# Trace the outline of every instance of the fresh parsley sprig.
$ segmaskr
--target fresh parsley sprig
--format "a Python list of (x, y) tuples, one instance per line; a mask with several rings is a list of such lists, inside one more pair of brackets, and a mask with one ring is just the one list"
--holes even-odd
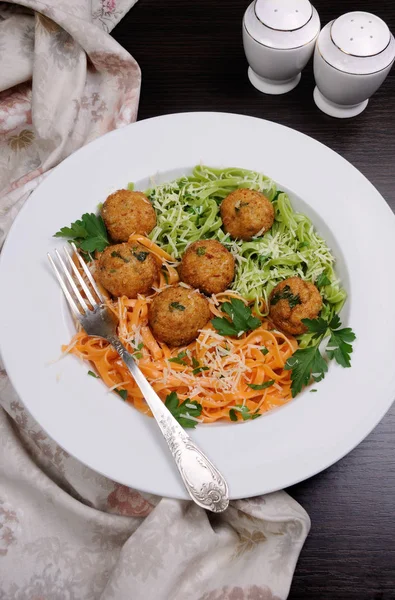
[(261, 325), (261, 320), (253, 316), (250, 308), (242, 301), (238, 299), (232, 298), (230, 302), (226, 302), (222, 304), (221, 309), (230, 319), (223, 317), (215, 317), (211, 322), (218, 333), (223, 336), (238, 337), (244, 333), (256, 329)]
[(334, 359), (337, 363), (346, 368), (351, 367), (351, 354), (353, 350), (352, 342), (357, 338), (351, 328), (344, 328), (340, 329), (341, 323), (340, 318), (335, 314), (329, 321), (321, 317), (313, 320), (309, 319), (303, 319), (302, 322), (306, 325), (308, 332), (312, 334), (313, 346), (298, 350), (286, 361), (285, 370), (291, 370), (291, 390), (293, 398), (301, 391), (304, 386), (308, 385), (311, 379), (317, 382), (321, 381), (329, 369), (326, 361), (322, 355), (320, 349), (320, 344), (325, 338), (329, 337), (329, 341), (325, 349), (326, 356), (330, 360)]
[(165, 405), (181, 426), (185, 428), (196, 428), (197, 422), (191, 419), (185, 418), (183, 415), (189, 416), (197, 418), (201, 415), (202, 409), (202, 405), (195, 401), (191, 401), (189, 398), (180, 404), (178, 396), (176, 392), (172, 392), (165, 398)]
[(102, 252), (110, 243), (108, 237), (106, 228), (102, 217), (98, 216), (93, 213), (84, 213), (80, 219), (74, 222), (68, 227), (64, 227), (54, 234), (54, 237), (62, 237), (74, 242), (76, 246), (83, 252), (86, 259), (90, 261), (90, 255), (96, 251)]

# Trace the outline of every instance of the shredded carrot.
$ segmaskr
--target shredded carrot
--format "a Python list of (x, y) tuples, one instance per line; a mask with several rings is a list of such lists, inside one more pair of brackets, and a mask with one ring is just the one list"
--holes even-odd
[[(203, 329), (195, 341), (186, 347), (174, 349), (156, 341), (148, 325), (149, 305), (157, 290), (152, 295), (129, 299), (125, 296), (106, 302), (119, 319), (118, 334), (129, 351), (134, 354), (140, 368), (162, 400), (173, 391), (177, 393), (181, 402), (189, 398), (202, 404), (201, 420), (206, 423), (230, 419), (229, 410), (236, 406), (246, 406), (250, 411), (262, 414), (289, 401), (292, 397), (290, 371), (284, 369), (287, 360), (297, 348), (297, 340), (274, 329), (269, 319), (264, 318), (259, 328), (239, 338), (224, 337), (218, 334), (209, 322)], [(143, 413), (151, 414), (138, 387), (126, 366), (112, 347), (102, 338), (89, 336), (81, 330), (63, 350), (90, 362), (108, 387), (128, 391), (127, 400)], [(130, 241), (138, 241), (160, 260), (168, 275), (160, 277), (159, 290), (178, 281), (178, 272), (170, 263), (176, 263), (173, 258), (144, 236), (132, 235)], [(222, 316), (220, 304), (230, 298), (241, 298), (236, 293), (227, 291), (209, 299), (212, 314)], [(275, 383), (261, 390), (251, 388), (250, 384), (258, 386), (270, 380)]]

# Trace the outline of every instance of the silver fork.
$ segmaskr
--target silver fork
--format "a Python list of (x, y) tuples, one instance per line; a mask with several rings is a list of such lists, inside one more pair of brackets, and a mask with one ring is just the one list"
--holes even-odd
[[(134, 359), (121, 342), (116, 333), (117, 324), (115, 315), (108, 309), (91, 273), (73, 243), (73, 250), (91, 286), (91, 290), (85, 283), (68, 249), (64, 248), (66, 262), (71, 268), (71, 273), (59, 252), (55, 250), (60, 270), (48, 252), (48, 258), (72, 312), (81, 324), (87, 334), (104, 338), (112, 345), (126, 365), (143, 395), (169, 447), (186, 488), (193, 501), (203, 508), (215, 512), (222, 512), (228, 507), (229, 501), (228, 486), (222, 475), (205, 455), (191, 439), (165, 406), (138, 367)], [(77, 280), (86, 297), (84, 299), (74, 280)]]

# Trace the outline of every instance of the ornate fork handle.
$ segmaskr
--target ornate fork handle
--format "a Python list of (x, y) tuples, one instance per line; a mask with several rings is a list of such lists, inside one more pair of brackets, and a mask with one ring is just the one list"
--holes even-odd
[(228, 507), (229, 501), (228, 489), (226, 481), (217, 469), (191, 439), (171, 414), (138, 368), (133, 358), (116, 335), (107, 338), (125, 363), (143, 394), (166, 440), (188, 492), (192, 499), (201, 507), (214, 512), (222, 512)]

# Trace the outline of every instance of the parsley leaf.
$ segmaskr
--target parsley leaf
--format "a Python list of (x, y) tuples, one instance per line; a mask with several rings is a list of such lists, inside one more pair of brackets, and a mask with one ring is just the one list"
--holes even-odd
[(125, 401), (127, 400), (128, 394), (127, 390), (123, 389), (115, 389), (114, 391)]
[(285, 285), (281, 290), (272, 295), (270, 302), (272, 306), (276, 305), (281, 299), (287, 300), (291, 309), (295, 308), (298, 305), (302, 303), (298, 294), (293, 294), (289, 285)]
[(74, 242), (77, 248), (81, 249), (85, 253), (90, 254), (96, 251), (102, 252), (109, 244), (106, 228), (103, 220), (101, 216), (97, 216), (93, 213), (86, 213), (82, 215), (81, 219), (74, 222), (68, 227), (64, 227), (54, 234), (54, 237), (62, 237)]
[(230, 409), (229, 412), (229, 417), (231, 421), (237, 421), (238, 419), (236, 412), (234, 409)]
[(250, 308), (244, 304), (241, 300), (232, 298), (230, 302), (226, 302), (222, 304), (221, 309), (224, 313), (230, 317), (231, 321), (225, 317), (215, 317), (211, 322), (218, 333), (224, 336), (238, 336), (248, 331), (254, 330), (260, 326), (261, 322), (258, 318), (253, 316)]
[(95, 378), (99, 378), (97, 374), (90, 370), (89, 370), (87, 374)]
[(351, 365), (351, 358), (350, 356), (353, 350), (351, 343), (357, 338), (351, 328), (345, 328), (332, 331), (326, 350), (327, 354), (330, 359), (335, 359), (337, 363), (345, 368), (349, 368)]
[(202, 406), (195, 401), (191, 401), (189, 398), (180, 404), (178, 397), (176, 392), (172, 392), (165, 398), (165, 405), (177, 421), (185, 428), (195, 428), (197, 424), (196, 421), (186, 418), (183, 415), (189, 416), (197, 418), (201, 415), (202, 410)]
[(273, 380), (269, 380), (261, 384), (248, 384), (249, 387), (254, 390), (262, 390), (267, 388), (273, 385), (276, 382)]
[(340, 329), (341, 323), (339, 316), (336, 313), (329, 322), (321, 317), (314, 319), (303, 319), (302, 321), (306, 326), (309, 333), (313, 334), (314, 346), (297, 350), (287, 361), (284, 369), (292, 370), (291, 377), (292, 382), (291, 389), (293, 398), (300, 392), (304, 385), (308, 385), (311, 378), (317, 382), (323, 379), (328, 369), (327, 363), (322, 356), (319, 349), (320, 344), (325, 337), (330, 336), (328, 344), (326, 348), (326, 354), (329, 360), (335, 359), (337, 363), (346, 368), (351, 367), (351, 354), (353, 350), (351, 343), (357, 338), (351, 328), (346, 328)]
[(194, 375), (201, 373), (200, 372), (209, 370), (209, 368), (205, 366), (200, 366), (200, 364), (198, 360), (194, 357), (192, 357), (193, 376)]
[(206, 247), (202, 246), (200, 246), (196, 249), (196, 253), (198, 256), (202, 256), (206, 254)]
[(327, 331), (329, 326), (327, 321), (321, 317), (315, 319), (302, 319), (302, 322), (307, 328), (308, 333), (314, 333), (313, 337), (316, 339), (320, 337), (325, 335)]
[(187, 352), (185, 351), (181, 351), (177, 356), (177, 357), (170, 358), (169, 361), (170, 362), (183, 365), (187, 364), (185, 362), (185, 361), (187, 357)]
[(264, 356), (268, 354), (269, 352), (269, 351), (264, 345), (260, 350)]
[(229, 416), (232, 421), (238, 421), (238, 415), (239, 413), (244, 421), (249, 420), (254, 420), (262, 415), (256, 411), (251, 413), (249, 408), (245, 405), (236, 405), (229, 410)]
[(327, 364), (320, 352), (318, 346), (314, 346), (299, 350), (297, 350), (287, 361), (285, 367), (286, 370), (292, 370), (291, 375), (291, 387), (292, 397), (294, 397), (301, 391), (303, 387), (309, 384), (311, 377), (317, 382), (322, 380), (328, 370)]

